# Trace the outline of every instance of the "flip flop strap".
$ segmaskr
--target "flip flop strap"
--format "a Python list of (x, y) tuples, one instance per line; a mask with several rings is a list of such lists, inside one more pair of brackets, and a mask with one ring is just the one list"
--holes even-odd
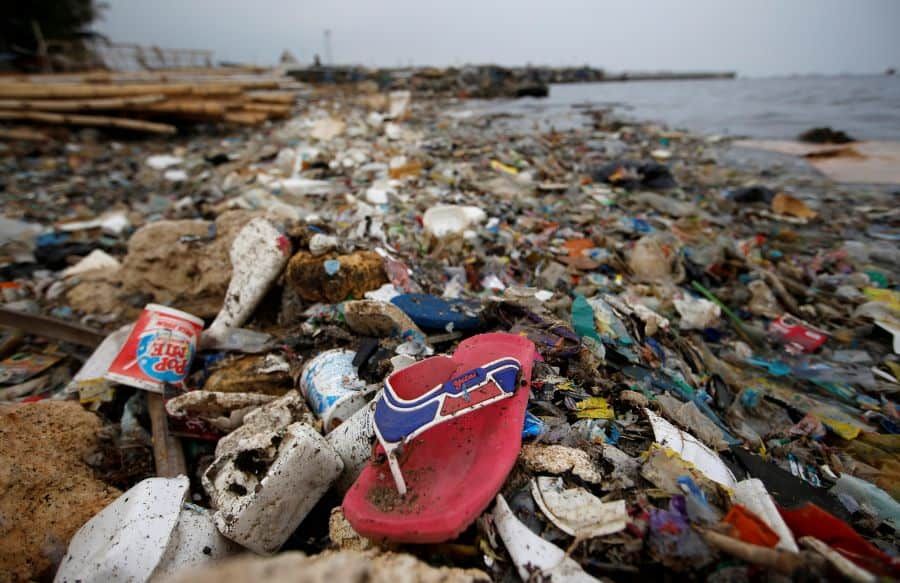
[(435, 387), (426, 393), (426, 398), (409, 401), (401, 399), (396, 393), (391, 383), (392, 375), (385, 380), (385, 390), (376, 404), (373, 415), (376, 436), (387, 454), (390, 469), (401, 495), (405, 493), (406, 489), (395, 451), (405, 442), (435, 426), (514, 395), (521, 364), (517, 359), (508, 357), (490, 362), (480, 367), (474, 368)]

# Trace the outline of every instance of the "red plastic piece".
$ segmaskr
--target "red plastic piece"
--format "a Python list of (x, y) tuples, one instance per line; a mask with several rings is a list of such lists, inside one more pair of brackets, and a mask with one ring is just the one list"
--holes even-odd
[(762, 519), (745, 507), (739, 504), (734, 504), (723, 520), (734, 528), (736, 538), (748, 543), (773, 548), (778, 544), (780, 538)]
[(530, 380), (535, 351), (533, 343), (523, 336), (503, 333), (477, 335), (461, 343), (452, 356), (433, 357), (409, 368), (413, 375), (394, 377), (392, 384), (400, 397), (410, 399), (421, 395), (436, 385), (485, 363), (504, 357), (515, 357), (521, 364), (518, 388), (513, 396), (433, 427), (404, 446), (399, 462), (409, 491), (403, 498), (398, 494), (381, 445), (376, 447), (375, 455), (345, 496), (343, 503), (344, 515), (359, 534), (373, 539), (415, 543), (437, 543), (455, 538), (475, 520), (493, 500), (514, 465), (521, 447), (521, 435), (530, 389)]
[(881, 551), (858, 534), (851, 526), (817, 506), (810, 503), (796, 509), (786, 509), (778, 506), (779, 512), (797, 539), (806, 536), (816, 537), (859, 566), (877, 575), (895, 577), (900, 577), (900, 563)]
[(785, 314), (770, 323), (769, 332), (789, 349), (794, 352), (801, 352), (812, 353), (822, 346), (827, 340), (828, 335), (789, 315)]

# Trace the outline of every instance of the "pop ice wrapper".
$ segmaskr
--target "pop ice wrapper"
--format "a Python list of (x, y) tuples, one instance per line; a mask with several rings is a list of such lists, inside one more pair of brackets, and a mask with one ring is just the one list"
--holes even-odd
[(106, 373), (105, 378), (115, 382), (154, 392), (162, 392), (165, 384), (181, 387), (196, 352), (199, 335), (203, 327), (203, 320), (190, 314), (158, 304), (148, 304), (135, 324), (131, 333)]

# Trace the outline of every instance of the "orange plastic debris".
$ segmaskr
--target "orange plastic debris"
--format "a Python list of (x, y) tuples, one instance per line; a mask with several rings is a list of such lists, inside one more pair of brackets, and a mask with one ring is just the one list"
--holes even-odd
[(732, 535), (745, 542), (765, 547), (774, 548), (780, 540), (779, 536), (760, 518), (745, 507), (739, 504), (734, 504), (722, 521), (731, 525), (735, 531)]

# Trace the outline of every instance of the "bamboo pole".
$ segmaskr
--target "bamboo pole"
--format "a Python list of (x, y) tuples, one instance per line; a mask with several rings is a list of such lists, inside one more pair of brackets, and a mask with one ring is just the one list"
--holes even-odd
[(62, 100), (45, 99), (41, 100), (0, 100), (0, 110), (25, 110), (48, 111), (74, 111), (122, 109), (138, 106), (142, 106), (164, 101), (166, 97), (160, 94), (151, 94), (132, 97), (126, 97), (99, 99), (84, 99)]
[(68, 114), (32, 111), (0, 111), (0, 120), (24, 120), (49, 124), (90, 126), (95, 127), (107, 127), (163, 134), (175, 134), (176, 128), (172, 125), (132, 119), (103, 116)]

